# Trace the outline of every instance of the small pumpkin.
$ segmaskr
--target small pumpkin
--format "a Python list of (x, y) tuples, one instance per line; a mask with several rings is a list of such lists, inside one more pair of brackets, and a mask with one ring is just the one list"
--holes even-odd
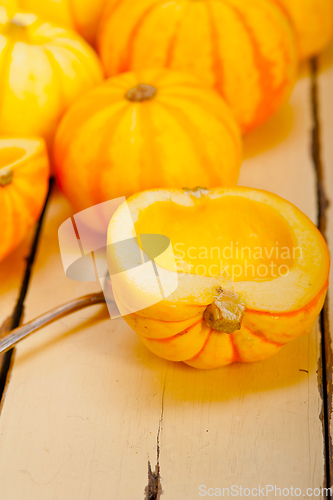
[(73, 32), (41, 20), (35, 14), (17, 13), (12, 17), (8, 16), (5, 8), (0, 6), (0, 45), (2, 49), (0, 55), (0, 76), (2, 84), (0, 91), (1, 108), (0, 113), (0, 135), (42, 136), (50, 145), (59, 120), (66, 109), (75, 99), (102, 80), (102, 70), (97, 57), (93, 50), (83, 39)]
[[(108, 230), (108, 263), (117, 305), (125, 320), (149, 349), (160, 357), (174, 361), (180, 361), (197, 368), (215, 368), (238, 361), (251, 362), (262, 360), (276, 353), (286, 344), (299, 336), (310, 332), (323, 305), (328, 285), (330, 260), (327, 246), (324, 239), (314, 224), (299, 210), (289, 202), (271, 193), (250, 188), (236, 187), (223, 189), (167, 190), (146, 191), (133, 196), (118, 208), (110, 222)], [(121, 240), (136, 241), (130, 238), (147, 234), (162, 234), (171, 239), (174, 255), (168, 249), (155, 259), (155, 268), (150, 271), (149, 251), (140, 259), (138, 251), (136, 259), (133, 246), (113, 245)], [(156, 268), (160, 279), (160, 286), (156, 278)]]
[(238, 177), (242, 150), (239, 128), (230, 110), (218, 94), (190, 75), (162, 69), (126, 73), (110, 79), (84, 96), (71, 107), (63, 118), (56, 135), (54, 147), (54, 161), (57, 179), (62, 189), (77, 211), (120, 196), (129, 196), (141, 190), (175, 185), (180, 188), (189, 184), (220, 185), (235, 185)]
[(151, 67), (165, 67), (176, 70), (187, 71), (201, 78), (203, 82), (217, 89), (231, 107), (243, 131), (247, 132), (257, 127), (269, 118), (289, 95), (296, 78), (298, 62), (295, 37), (291, 24), (282, 9), (272, 0), (225, 0), (197, 1), (189, 0), (170, 2), (166, 0), (158, 2), (154, 0), (121, 0), (109, 2), (102, 17), (98, 40), (99, 51), (107, 75), (111, 76), (121, 72)]
[(319, 53), (326, 47), (333, 38), (333, 0), (278, 0), (283, 6), (293, 22), (297, 35), (300, 55), (301, 59), (306, 59)]
[(12, 252), (27, 235), (29, 231), (38, 219), (43, 207), (48, 189), (49, 167), (48, 157), (45, 144), (42, 139), (13, 138), (0, 138), (0, 202), (1, 224), (0, 253), (0, 261)]
[(97, 28), (106, 0), (57, 0), (15, 0), (19, 10), (32, 12), (45, 19), (62, 26), (75, 30), (90, 43), (94, 44)]

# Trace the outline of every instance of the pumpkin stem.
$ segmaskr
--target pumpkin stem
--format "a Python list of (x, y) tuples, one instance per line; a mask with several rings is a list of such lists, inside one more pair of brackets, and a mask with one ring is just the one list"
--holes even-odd
[(140, 84), (135, 87), (131, 89), (127, 92), (126, 97), (129, 101), (137, 102), (141, 102), (152, 99), (156, 93), (156, 88), (151, 85), (144, 84)]
[(215, 330), (229, 334), (241, 329), (241, 324), (245, 311), (245, 305), (240, 302), (238, 295), (232, 292), (218, 289), (219, 295), (214, 301), (214, 302), (207, 307), (204, 313), (204, 318), (208, 326)]
[(0, 170), (0, 186), (3, 187), (4, 187), (12, 182), (13, 174), (13, 172), (11, 168), (6, 167), (1, 169)]

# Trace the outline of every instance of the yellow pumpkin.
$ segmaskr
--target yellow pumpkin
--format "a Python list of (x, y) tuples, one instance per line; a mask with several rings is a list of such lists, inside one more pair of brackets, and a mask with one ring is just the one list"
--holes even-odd
[(158, 69), (124, 74), (108, 80), (76, 102), (65, 115), (56, 134), (54, 149), (54, 161), (58, 183), (75, 208), (79, 210), (121, 196), (129, 196), (144, 189), (172, 186), (182, 187), (194, 184), (211, 186), (236, 184), (238, 178), (242, 149), (239, 129), (233, 115), (218, 94), (190, 75)]
[(44, 141), (40, 139), (12, 138), (0, 138), (0, 202), (1, 224), (0, 253), (0, 260), (4, 259), (7, 255), (11, 253), (27, 235), (29, 231), (38, 219), (43, 207), (48, 189), (49, 167), (48, 157)]
[(94, 44), (97, 28), (106, 0), (1, 0), (10, 4), (16, 5), (16, 10), (20, 10), (32, 12), (45, 19), (74, 30), (86, 39), (89, 43)]
[(5, 8), (0, 6), (0, 76), (2, 84), (0, 90), (1, 107), (0, 112), (0, 135), (42, 136), (50, 144), (59, 121), (65, 110), (75, 99), (102, 80), (102, 71), (97, 57), (93, 50), (86, 42), (73, 32), (41, 20), (35, 14), (17, 13), (13, 17), (9, 17)]
[(276, 0), (281, 3), (290, 17), (294, 24), (298, 39), (299, 50), (301, 59), (305, 59), (315, 55), (324, 49), (333, 38), (333, 0)]
[(231, 107), (243, 131), (247, 132), (261, 124), (271, 116), (288, 96), (295, 81), (298, 60), (294, 33), (291, 24), (282, 9), (272, 0), (214, 0), (208, 1), (178, 0), (174, 2), (150, 0), (110, 0), (102, 17), (98, 40), (98, 48), (108, 77), (120, 72), (152, 67), (161, 67), (190, 72), (201, 78), (203, 82), (217, 89)]
[[(174, 361), (182, 361), (195, 368), (216, 368), (236, 361), (249, 362), (262, 360), (278, 352), (283, 345), (299, 336), (310, 332), (323, 305), (328, 285), (330, 260), (326, 242), (316, 227), (299, 209), (272, 193), (249, 188), (237, 187), (207, 190), (200, 188), (193, 190), (156, 190), (139, 193), (120, 206), (110, 221), (108, 232), (108, 264), (117, 305), (125, 320), (150, 350), (162, 358)], [(113, 244), (120, 241), (130, 241), (138, 235), (140, 242), (145, 234), (162, 234), (170, 239), (172, 245), (155, 257), (147, 250), (142, 257), (134, 251), (138, 243), (128, 246)], [(149, 257), (154, 258), (156, 268), (152, 268)]]

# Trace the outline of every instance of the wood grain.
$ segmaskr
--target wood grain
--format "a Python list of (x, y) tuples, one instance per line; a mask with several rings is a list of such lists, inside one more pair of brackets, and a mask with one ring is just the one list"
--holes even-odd
[[(249, 365), (239, 364), (213, 371), (197, 371), (184, 365), (162, 361), (146, 350), (122, 319), (110, 321), (105, 307), (97, 306), (62, 319), (19, 344), (0, 423), (0, 498), (6, 500), (107, 500), (144, 499), (148, 478), (148, 459), (155, 471), (158, 443), (162, 498), (167, 500), (199, 498), (199, 486), (226, 488), (235, 485), (246, 487), (274, 485), (280, 488), (314, 488), (324, 486), (325, 478), (324, 442), (320, 418), (322, 404), (317, 375), (321, 352), (320, 332), (317, 326), (311, 334), (288, 345), (275, 357), (263, 362)], [(241, 173), (240, 184), (270, 190), (292, 201), (315, 222), (317, 217), (316, 180), (311, 154), (312, 113), (311, 108), (311, 79), (305, 75), (299, 80), (288, 105), (264, 128), (246, 138), (246, 158)], [(26, 320), (77, 296), (98, 290), (98, 283), (81, 283), (68, 280), (63, 271), (57, 243), (57, 228), (71, 213), (67, 201), (55, 190), (48, 209), (26, 302)]]

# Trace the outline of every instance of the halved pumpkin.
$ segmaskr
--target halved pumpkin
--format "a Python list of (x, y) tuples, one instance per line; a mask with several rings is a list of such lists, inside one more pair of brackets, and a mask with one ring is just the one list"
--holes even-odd
[[(139, 336), (143, 343), (154, 353), (169, 360), (181, 361), (198, 368), (214, 368), (237, 361), (250, 362), (264, 359), (278, 352), (283, 345), (299, 336), (310, 332), (323, 305), (327, 289), (330, 260), (326, 242), (314, 224), (292, 204), (272, 193), (249, 188), (231, 188), (180, 190), (155, 190), (143, 192), (129, 198), (114, 214), (108, 228), (108, 259), (117, 305), (125, 320)], [(170, 239), (172, 244), (157, 257), (148, 249), (134, 254), (144, 234), (162, 234)], [(137, 241), (127, 249), (114, 243), (125, 240)]]

